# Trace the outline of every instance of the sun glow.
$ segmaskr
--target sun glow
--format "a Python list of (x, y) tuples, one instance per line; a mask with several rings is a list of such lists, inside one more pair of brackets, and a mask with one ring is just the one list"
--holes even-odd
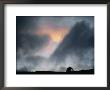
[(60, 28), (44, 27), (41, 27), (37, 32), (36, 30), (36, 34), (41, 36), (45, 35), (49, 36), (52, 41), (58, 43), (62, 41), (65, 36), (68, 32), (69, 31), (66, 27)]
[(40, 53), (40, 56), (42, 52), (43, 57), (47, 57), (47, 58), (51, 56), (51, 54), (55, 51), (58, 46), (62, 41), (66, 35), (67, 35), (69, 31), (68, 28), (64, 27), (59, 27), (59, 28), (48, 26), (43, 26), (45, 25), (42, 26), (38, 29), (36, 30), (35, 34), (39, 36), (45, 36), (45, 35), (49, 37), (49, 39), (47, 43), (47, 45), (46, 43), (44, 47), (41, 47), (43, 48), (39, 51), (37, 51), (36, 55), (39, 55)]

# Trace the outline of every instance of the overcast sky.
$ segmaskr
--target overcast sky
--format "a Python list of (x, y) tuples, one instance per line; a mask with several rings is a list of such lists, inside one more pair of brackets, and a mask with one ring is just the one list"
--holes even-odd
[(63, 16), (34, 16), (17, 16), (16, 19), (16, 36), (17, 36), (16, 40), (17, 46), (16, 44), (17, 52), (17, 61), (16, 66), (17, 64), (17, 70), (39, 71), (66, 71), (66, 68), (70, 66), (75, 70), (88, 69), (93, 69), (94, 67), (94, 17), (92, 16), (68, 16), (69, 17)]

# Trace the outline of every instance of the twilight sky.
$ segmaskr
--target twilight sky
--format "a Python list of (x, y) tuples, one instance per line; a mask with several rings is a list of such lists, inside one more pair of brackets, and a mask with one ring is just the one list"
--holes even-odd
[(16, 19), (16, 39), (17, 59), (17, 64), (16, 62), (17, 68), (15, 69), (19, 70), (32, 71), (66, 71), (66, 68), (70, 66), (75, 70), (89, 69), (93, 69), (94, 67), (94, 17), (92, 16), (17, 16)]

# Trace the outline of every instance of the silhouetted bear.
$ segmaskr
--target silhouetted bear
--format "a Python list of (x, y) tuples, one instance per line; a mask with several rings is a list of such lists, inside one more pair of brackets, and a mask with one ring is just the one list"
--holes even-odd
[(66, 71), (66, 72), (70, 72), (74, 71), (73, 68), (69, 67), (68, 67)]

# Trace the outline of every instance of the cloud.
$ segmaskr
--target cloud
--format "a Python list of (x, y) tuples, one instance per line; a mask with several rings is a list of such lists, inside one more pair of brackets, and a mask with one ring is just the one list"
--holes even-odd
[(17, 64), (17, 70), (27, 71), (31, 71), (35, 69), (36, 65), (38, 65), (45, 59), (43, 57), (37, 56), (31, 56), (28, 54), (20, 56), (20, 58), (18, 58), (17, 62), (16, 66)]
[(90, 26), (93, 27), (94, 25), (94, 17), (92, 16), (54, 16), (48, 17), (50, 16), (46, 16), (42, 17), (39, 17), (39, 19), (37, 23), (38, 23), (38, 26), (46, 25), (50, 25), (54, 27), (66, 27), (70, 29), (72, 26), (73, 28), (73, 24), (74, 26), (76, 22), (79, 22), (84, 20), (89, 23), (90, 23)]
[(17, 33), (17, 40), (16, 38), (17, 42), (16, 40), (17, 46), (17, 50), (22, 48), (23, 49), (26, 51), (30, 51), (31, 50), (32, 51), (34, 49), (38, 50), (39, 49), (42, 47), (44, 46), (42, 45), (44, 45), (48, 42), (49, 38), (50, 37), (46, 36), (40, 37), (36, 35), (26, 34), (20, 34), (18, 35)]
[(66, 64), (69, 68), (69, 65), (75, 69), (77, 70), (78, 69), (87, 69), (94, 68), (94, 32), (93, 28), (90, 27), (89, 23), (86, 22), (86, 21), (83, 21), (76, 23), (72, 29), (71, 30), (69, 34), (65, 37), (63, 41), (56, 50), (51, 57), (52, 59), (53, 57), (55, 61), (56, 59), (56, 63), (59, 64), (58, 66), (62, 64), (65, 64), (62, 66), (66, 66)]
[(77, 50), (75, 49), (79, 50), (85, 48), (83, 49), (90, 48), (94, 47), (94, 32), (93, 28), (90, 28), (89, 23), (85, 22), (86, 21), (82, 21), (77, 23), (73, 26), (73, 27), (68, 35), (66, 35), (64, 39), (61, 43), (57, 49), (54, 53), (54, 55), (58, 54), (59, 55), (64, 53), (69, 52), (69, 50), (73, 51), (71, 50)]

